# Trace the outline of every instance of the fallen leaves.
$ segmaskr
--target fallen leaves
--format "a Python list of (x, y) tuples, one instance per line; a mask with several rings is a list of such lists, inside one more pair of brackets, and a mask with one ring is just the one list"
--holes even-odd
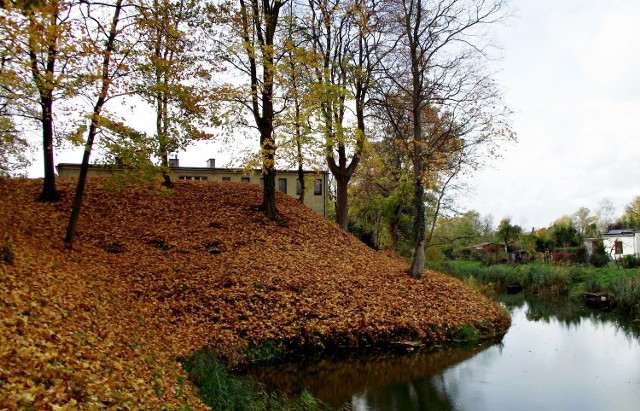
[(286, 224), (269, 223), (255, 208), (261, 200), (260, 187), (246, 184), (178, 181), (170, 196), (139, 193), (133, 188), (111, 195), (100, 188), (100, 180), (89, 180), (74, 251), (64, 250), (62, 245), (74, 180), (59, 179), (64, 200), (54, 204), (35, 203), (41, 181), (0, 179), (0, 238), (12, 237), (13, 265), (0, 262), (0, 408), (33, 407), (37, 409), (108, 408), (159, 408), (188, 402), (193, 409), (203, 408), (176, 361), (208, 345), (233, 364), (241, 361), (244, 348), (276, 340), (291, 348), (353, 347), (413, 340), (435, 343), (448, 339), (450, 331), (465, 323), (475, 324), (487, 333), (504, 331), (510, 321), (505, 312), (458, 281), (438, 273), (428, 273), (422, 282), (406, 276), (407, 264), (392, 253), (375, 252), (286, 195), (278, 196), (278, 206)]

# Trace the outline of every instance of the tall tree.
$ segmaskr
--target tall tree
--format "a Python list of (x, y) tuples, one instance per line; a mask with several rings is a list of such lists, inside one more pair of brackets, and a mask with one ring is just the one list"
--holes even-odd
[(502, 18), (505, 4), (503, 0), (468, 1), (464, 0), (399, 0), (392, 3), (391, 11), (397, 24), (397, 44), (395, 50), (384, 63), (388, 81), (396, 90), (386, 90), (385, 94), (395, 99), (408, 111), (403, 117), (411, 124), (411, 139), (408, 145), (412, 165), (414, 189), (414, 257), (409, 273), (412, 277), (421, 277), (424, 269), (425, 253), (425, 191), (432, 183), (434, 176), (430, 170), (435, 163), (447, 164), (447, 156), (439, 156), (441, 144), (456, 146), (464, 135), (477, 134), (479, 142), (508, 130), (498, 130), (498, 125), (490, 111), (482, 111), (480, 101), (495, 103), (496, 96), (489, 79), (483, 75), (477, 64), (478, 58), (485, 58), (486, 36), (484, 31), (487, 26)]
[(211, 95), (215, 93), (215, 87), (211, 85), (210, 77), (216, 70), (215, 63), (205, 58), (211, 54), (203, 45), (197, 35), (200, 31), (198, 27), (203, 10), (199, 3), (193, 0), (142, 0), (136, 23), (142, 33), (142, 42), (137, 69), (137, 94), (143, 97), (155, 109), (155, 154), (159, 157), (164, 186), (172, 186), (169, 170), (168, 157), (170, 153), (184, 148), (195, 140), (207, 139), (211, 136), (203, 130), (210, 126), (213, 119), (212, 111)]
[(22, 45), (19, 49), (24, 52), (25, 57), (20, 59), (24, 67), (28, 67), (28, 71), (35, 91), (38, 109), (33, 116), (37, 121), (41, 129), (44, 166), (44, 180), (42, 192), (39, 197), (39, 201), (57, 201), (59, 197), (55, 183), (54, 154), (54, 103), (58, 95), (64, 94), (69, 97), (73, 92), (70, 87), (72, 83), (66, 74), (74, 64), (76, 55), (80, 48), (81, 40), (74, 38), (75, 31), (73, 13), (77, 5), (73, 1), (59, 0), (54, 0), (43, 2), (29, 2), (24, 4), (22, 10), (26, 24), (22, 25)]
[(581, 207), (572, 215), (575, 225), (581, 234), (585, 235), (590, 225), (594, 223), (597, 217), (591, 215), (589, 209), (585, 207)]
[(20, 28), (20, 24), (3, 13), (0, 17), (0, 175), (15, 175), (18, 170), (25, 169), (29, 162), (27, 154), (29, 150), (28, 140), (22, 134), (17, 123), (19, 102), (27, 91), (28, 86), (19, 76), (12, 62), (18, 53), (18, 47)]
[(597, 222), (597, 226), (598, 230), (602, 233), (606, 232), (608, 228), (614, 221), (615, 207), (610, 199), (604, 197), (600, 202), (597, 211), (596, 209)]
[(296, 2), (290, 2), (284, 17), (283, 55), (276, 73), (279, 83), (283, 89), (283, 111), (278, 123), (281, 130), (281, 140), (279, 144), (280, 158), (284, 160), (281, 164), (291, 164), (298, 172), (297, 192), (299, 202), (304, 202), (307, 183), (305, 176), (305, 168), (317, 166), (318, 151), (311, 125), (311, 118), (317, 103), (310, 92), (311, 72), (317, 64), (314, 53), (305, 47), (305, 38), (297, 12), (298, 8)]
[[(125, 47), (122, 53), (118, 53), (118, 35), (122, 33), (121, 23), (123, 7), (123, 0), (116, 0), (113, 4), (100, 3), (96, 4), (84, 3), (82, 10), (87, 29), (86, 36), (91, 39), (94, 49), (96, 65), (92, 67), (95, 71), (91, 77), (95, 82), (95, 101), (92, 111), (89, 116), (89, 126), (77, 185), (72, 205), (72, 209), (64, 241), (68, 248), (72, 248), (76, 233), (77, 224), (79, 219), (90, 158), (95, 139), (104, 121), (102, 115), (104, 105), (111, 98), (110, 91), (114, 81), (126, 74), (128, 66), (125, 62), (130, 51)], [(104, 22), (103, 18), (110, 15), (99, 12), (101, 6), (112, 10), (110, 21)]]
[(264, 184), (263, 189), (263, 199), (260, 208), (270, 220), (278, 219), (275, 196), (276, 190), (276, 142), (275, 129), (277, 125), (277, 86), (275, 82), (276, 77), (277, 61), (281, 56), (281, 50), (277, 35), (280, 21), (280, 14), (288, 0), (238, 0), (237, 8), (230, 3), (210, 7), (210, 14), (215, 24), (221, 23), (222, 31), (214, 34), (222, 57), (229, 66), (243, 73), (248, 79), (248, 91), (244, 84), (238, 85), (238, 81), (229, 82), (229, 100), (234, 100), (249, 111), (259, 134), (260, 156)]
[(516, 242), (520, 237), (522, 233), (522, 228), (518, 225), (513, 225), (510, 218), (503, 218), (499, 224), (497, 230), (496, 235), (502, 242), (505, 246), (505, 251), (509, 252), (513, 251), (513, 248)]
[[(366, 138), (365, 120), (370, 88), (374, 78), (374, 71), (380, 62), (376, 50), (381, 43), (381, 26), (378, 17), (380, 2), (373, 0), (309, 0), (308, 30), (312, 47), (321, 62), (315, 70), (316, 95), (320, 102), (319, 115), (324, 138), (326, 163), (336, 181), (336, 221), (344, 230), (348, 230), (348, 184), (360, 162)], [(350, 127), (346, 120), (352, 103), (355, 111), (355, 127)]]
[(625, 228), (629, 229), (640, 230), (640, 196), (636, 196), (630, 204), (626, 205), (624, 213), (620, 219)]

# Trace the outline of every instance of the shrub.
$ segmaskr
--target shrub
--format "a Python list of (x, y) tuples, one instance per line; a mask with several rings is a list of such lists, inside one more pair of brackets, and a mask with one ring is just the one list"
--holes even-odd
[(634, 268), (638, 267), (638, 258), (634, 255), (625, 255), (622, 260), (622, 264), (623, 268)]

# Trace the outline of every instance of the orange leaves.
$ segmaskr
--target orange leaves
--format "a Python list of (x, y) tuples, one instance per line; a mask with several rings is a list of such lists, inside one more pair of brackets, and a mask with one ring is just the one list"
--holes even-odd
[(15, 265), (0, 264), (0, 407), (33, 406), (38, 409), (109, 407), (155, 409), (161, 405), (189, 402), (194, 410), (202, 406), (188, 387), (175, 388), (182, 371), (175, 360), (209, 345), (232, 365), (243, 361), (242, 352), (248, 346), (274, 340), (289, 344), (289, 348), (306, 347), (354, 346), (412, 340), (437, 342), (447, 337), (447, 329), (469, 322), (495, 325), (495, 331), (503, 330), (509, 322), (499, 308), (458, 281), (434, 272), (420, 282), (405, 275), (407, 264), (395, 255), (373, 251), (286, 195), (278, 195), (278, 208), (286, 224), (269, 222), (254, 208), (262, 201), (260, 187), (246, 184), (178, 181), (170, 196), (143, 194), (131, 189), (112, 195), (100, 189), (99, 180), (89, 180), (75, 250), (67, 251), (61, 246), (73, 181), (58, 179), (64, 201), (57, 204), (36, 203), (39, 181), (0, 180), (0, 228), (14, 238)]

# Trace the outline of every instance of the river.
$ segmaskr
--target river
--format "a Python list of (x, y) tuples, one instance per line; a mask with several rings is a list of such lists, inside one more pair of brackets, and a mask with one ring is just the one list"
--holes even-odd
[(528, 298), (520, 296), (503, 296), (498, 299), (512, 314), (512, 326), (500, 341), (439, 349), (431, 352), (342, 359), (327, 359), (253, 369), (251, 374), (271, 388), (296, 394), (305, 388), (318, 398), (335, 407), (350, 401), (353, 411), (475, 410), (640, 410), (640, 321), (588, 308), (581, 304)]

